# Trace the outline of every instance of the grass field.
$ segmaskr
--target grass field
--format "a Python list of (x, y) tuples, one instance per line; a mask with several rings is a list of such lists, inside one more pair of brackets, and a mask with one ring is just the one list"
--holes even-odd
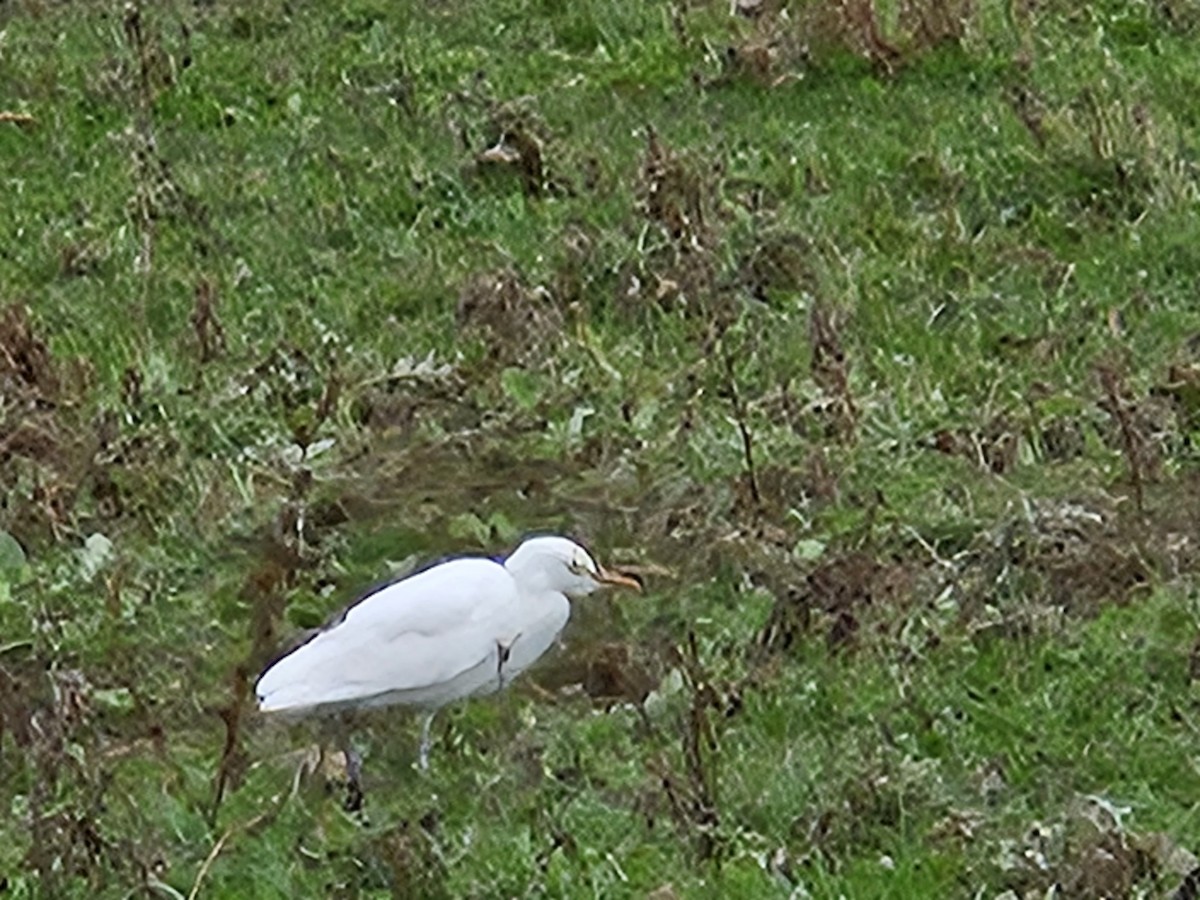
[[(610, 0), (137, 2), (16, 0), (0, 4), (0, 803), (0, 893), (7, 897), (690, 897), (1200, 897), (1200, 47), (1200, 12), (1187, 0), (993, 3), (982, 0)], [(279, 645), (353, 599), (358, 588), (447, 553), (502, 552), (538, 529), (575, 534), (604, 562), (644, 572), (645, 594), (579, 602), (562, 647), (508, 694), (455, 706), (438, 717), (431, 772), (414, 769), (419, 723), (401, 710), (364, 717), (357, 734), (366, 762), (366, 817), (344, 813), (335, 755), (315, 767), (320, 730), (263, 721), (252, 712), (251, 682)]]

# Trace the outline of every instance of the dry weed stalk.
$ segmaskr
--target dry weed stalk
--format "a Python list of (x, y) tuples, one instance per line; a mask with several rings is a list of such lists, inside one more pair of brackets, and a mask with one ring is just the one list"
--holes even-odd
[(32, 659), (18, 676), (0, 665), (0, 726), (11, 734), (28, 767), (27, 816), (31, 841), (25, 863), (36, 874), (44, 896), (59, 896), (71, 881), (83, 878), (94, 889), (102, 884), (105, 870), (121, 869), (134, 861), (125, 848), (117, 846), (105, 836), (101, 826), (112, 776), (95, 759), (97, 731), (93, 723), (92, 685), (79, 670), (54, 668), (45, 660)]
[(225, 332), (216, 314), (217, 296), (216, 287), (210, 279), (203, 277), (196, 283), (195, 298), (190, 320), (199, 350), (199, 360), (202, 364), (210, 362), (219, 357), (225, 348)]
[(704, 209), (704, 188), (699, 175), (684, 163), (662, 142), (653, 126), (647, 126), (647, 145), (641, 169), (641, 187), (639, 203), (644, 214), (649, 220), (662, 227), (678, 246), (699, 251), (708, 246), (710, 237)]
[(661, 758), (651, 767), (658, 777), (673, 817), (680, 828), (694, 837), (697, 856), (702, 861), (715, 859), (720, 848), (717, 833), (720, 823), (718, 796), (720, 743), (716, 728), (710, 718), (711, 713), (722, 706), (721, 697), (701, 663), (695, 633), (690, 631), (685, 648), (675, 650), (676, 660), (687, 684), (690, 700), (687, 719), (680, 736), (686, 780), (680, 779)]
[(749, 421), (749, 410), (739, 391), (732, 353), (726, 352), (724, 356), (726, 381), (725, 392), (729, 400), (732, 416), (740, 434), (745, 474), (750, 492), (756, 511), (762, 510), (762, 498), (755, 464), (753, 435)]
[[(279, 629), (287, 604), (287, 594), (296, 585), (300, 571), (317, 567), (317, 561), (305, 545), (304, 533), (306, 502), (313, 483), (310, 470), (301, 467), (293, 476), (287, 501), (282, 507), (263, 543), (258, 566), (248, 573), (239, 595), (251, 610), (249, 627), (251, 647), (247, 657), (230, 672), (229, 702), (213, 711), (222, 721), (225, 733), (221, 756), (213, 780), (212, 798), (208, 814), (209, 825), (215, 826), (222, 803), (229, 789), (239, 784), (249, 764), (249, 759), (242, 743), (242, 729), (254, 674), (263, 670), (272, 659), (278, 659), (297, 644), (280, 648)], [(309, 635), (302, 635), (297, 640), (302, 643)]]
[(1146, 477), (1145, 464), (1150, 458), (1149, 442), (1137, 424), (1136, 402), (1129, 397), (1123, 374), (1117, 363), (1109, 361), (1098, 364), (1096, 370), (1103, 395), (1099, 405), (1117, 424), (1120, 436), (1122, 453), (1125, 459), (1134, 493), (1135, 507), (1139, 514), (1144, 513), (1144, 484)]
[[(547, 195), (570, 192), (570, 187), (551, 177), (546, 160), (551, 131), (535, 108), (530, 97), (523, 97), (507, 102), (499, 102), (490, 96), (485, 82), (480, 80), (473, 86), (454, 95), (457, 102), (473, 110), (481, 109), (487, 115), (486, 134), (487, 147), (473, 154), (474, 169), (481, 174), (490, 171), (515, 173), (519, 178), (525, 195), (533, 200)], [(460, 125), (463, 143), (469, 147), (474, 141)]]
[(678, 310), (689, 316), (711, 317), (719, 314), (719, 296), (715, 296), (719, 264), (715, 250), (719, 235), (713, 227), (717, 198), (711, 182), (712, 170), (706, 170), (702, 162), (686, 160), (672, 151), (660, 138), (653, 126), (646, 126), (647, 144), (638, 175), (636, 210), (648, 223), (638, 238), (636, 256), (629, 261), (621, 302), (650, 300), (665, 309)]
[[(247, 700), (250, 694), (250, 684), (249, 667), (239, 666), (233, 674), (230, 702), (216, 711), (226, 729), (220, 761), (214, 779), (213, 794), (208, 819), (210, 827), (215, 826), (223, 800), (229, 787), (236, 787), (249, 765), (249, 758), (241, 742), (241, 726)], [(256, 628), (256, 640), (260, 634)]]
[(11, 123), (20, 126), (31, 126), (36, 124), (36, 118), (30, 114), (12, 111), (8, 110), (0, 111), (0, 123)]
[(813, 65), (841, 52), (863, 57), (879, 75), (893, 76), (917, 56), (963, 41), (976, 18), (975, 0), (904, 0), (895, 11), (893, 22), (889, 26), (887, 13), (873, 0), (833, 0), (805, 3), (797, 11), (776, 0), (733, 0), (730, 13), (752, 21), (752, 32), (729, 48), (725, 60), (727, 75), (745, 74), (770, 87), (790, 81), (791, 74), (781, 68)]
[(482, 167), (513, 168), (519, 173), (525, 195), (534, 198), (540, 198), (545, 191), (546, 181), (543, 159), (542, 142), (530, 131), (519, 125), (503, 128), (497, 141), (487, 149), (478, 153), (475, 158), (477, 164)]
[(809, 319), (809, 339), (811, 355), (811, 372), (815, 382), (833, 399), (832, 416), (833, 429), (839, 440), (845, 443), (852, 441), (857, 428), (858, 412), (849, 384), (850, 362), (844, 350), (841, 337), (843, 328), (842, 316), (825, 304), (818, 301), (812, 307)]
[(28, 309), (17, 303), (0, 310), (0, 473), (8, 488), (6, 528), (26, 546), (42, 533), (56, 541), (73, 534), (74, 510), (81, 483), (86, 479), (94, 449), (91, 442), (91, 429), (78, 422), (76, 400), (84, 388), (83, 378), (53, 357), (48, 344), (35, 328)]
[[(127, 92), (132, 108), (132, 121), (127, 133), (131, 139), (135, 190), (132, 200), (141, 239), (141, 247), (136, 262), (137, 271), (148, 275), (153, 267), (157, 225), (164, 199), (175, 199), (180, 193), (165, 160), (159, 152), (155, 128), (155, 105), (159, 90), (175, 85), (175, 59), (163, 49), (161, 38), (157, 30), (149, 26), (140, 0), (132, 0), (124, 5), (123, 30), (126, 47), (134, 65), (133, 84)], [(184, 29), (185, 41), (189, 33)]]
[(965, 38), (969, 27), (976, 15), (976, 6), (974, 0), (904, 0), (899, 9), (899, 28), (910, 35), (913, 46), (922, 50), (931, 50), (946, 44), (957, 44)]
[(140, 4), (131, 2), (126, 5), (123, 22), (126, 43), (137, 64), (137, 77), (132, 95), (134, 102), (134, 117), (132, 131), (136, 143), (133, 153), (135, 180), (134, 202), (141, 241), (141, 248), (136, 264), (137, 271), (147, 274), (152, 270), (155, 240), (155, 223), (157, 216), (154, 200), (154, 175), (151, 162), (157, 146), (153, 128), (153, 110), (154, 96), (150, 80), (152, 52), (144, 30)]
[(1036, 90), (1026, 85), (1018, 84), (1006, 91), (1006, 98), (1014, 113), (1024, 126), (1039, 148), (1045, 148), (1047, 141), (1047, 134), (1045, 126), (1046, 105)]

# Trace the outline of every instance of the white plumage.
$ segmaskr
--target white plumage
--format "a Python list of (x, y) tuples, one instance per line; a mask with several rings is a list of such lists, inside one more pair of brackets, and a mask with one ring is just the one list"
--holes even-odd
[[(350, 608), (340, 620), (280, 660), (263, 674), (256, 687), (260, 709), (269, 712), (303, 713), (396, 702), (435, 706), (474, 692), (488, 680), (489, 672), (477, 673), (483, 663), (497, 659), (498, 645), (506, 645), (516, 634), (520, 598), (511, 575), (498, 563), (480, 559), (464, 559), (440, 565), (385, 587)], [(490, 675), (498, 673), (498, 665), (492, 665)]]
[[(383, 588), (350, 607), (341, 618), (268, 668), (257, 682), (256, 693), (261, 711), (297, 715), (397, 704), (436, 709), (463, 697), (496, 691), (539, 659), (555, 641), (570, 617), (570, 597), (581, 597), (608, 583), (639, 588), (633, 579), (601, 569), (582, 547), (562, 537), (540, 537), (527, 540), (502, 564), (482, 557), (451, 560)], [(422, 741), (421, 765), (427, 765), (428, 719)]]

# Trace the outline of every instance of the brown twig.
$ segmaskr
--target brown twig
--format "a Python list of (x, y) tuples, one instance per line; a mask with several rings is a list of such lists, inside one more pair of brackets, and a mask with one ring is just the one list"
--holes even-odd
[(195, 300), (190, 320), (199, 350), (199, 360), (202, 364), (210, 362), (219, 357), (225, 349), (225, 331), (216, 314), (217, 300), (217, 290), (213, 282), (207, 277), (201, 277), (197, 283), (194, 294)]
[(1133, 489), (1136, 509), (1140, 515), (1144, 509), (1143, 439), (1133, 420), (1132, 403), (1125, 398), (1126, 391), (1122, 376), (1115, 364), (1103, 363), (1096, 368), (1100, 383), (1105, 396), (1100, 405), (1116, 422), (1120, 430), (1123, 454), (1126, 460)]
[(249, 684), (244, 668), (240, 667), (234, 672), (230, 703), (218, 711), (225, 725), (226, 732), (221, 758), (214, 781), (213, 799), (209, 817), (209, 824), (214, 826), (229, 783), (234, 780), (240, 768), (244, 768), (244, 755), (241, 749), (240, 737), (242, 716)]
[(709, 717), (710, 710), (717, 705), (716, 693), (701, 664), (695, 633), (690, 631), (688, 635), (687, 652), (682, 657), (683, 671), (691, 689), (691, 703), (687, 726), (683, 731), (683, 748), (691, 790), (691, 817), (700, 834), (697, 849), (701, 859), (711, 859), (718, 849), (714, 833), (720, 822), (717, 799), (719, 742)]
[(834, 398), (834, 427), (843, 442), (848, 442), (854, 437), (858, 418), (858, 410), (849, 384), (850, 361), (843, 347), (841, 315), (820, 301), (813, 305), (809, 320), (809, 340), (811, 352), (810, 368), (815, 381)]
[(132, 89), (133, 119), (131, 130), (136, 142), (133, 153), (137, 218), (142, 245), (138, 258), (138, 271), (147, 274), (152, 270), (159, 210), (156, 198), (156, 184), (165, 166), (158, 154), (154, 126), (155, 93), (153, 79), (157, 53), (157, 34), (147, 29), (140, 0), (131, 0), (124, 7), (123, 28), (127, 47), (137, 66), (136, 86)]
[(737, 389), (737, 379), (731, 352), (724, 355), (727, 377), (727, 388), (734, 419), (741, 438), (744, 462), (751, 495), (756, 507), (761, 509), (762, 503), (761, 494), (759, 488), (754, 457), (753, 436), (749, 425), (747, 408)]

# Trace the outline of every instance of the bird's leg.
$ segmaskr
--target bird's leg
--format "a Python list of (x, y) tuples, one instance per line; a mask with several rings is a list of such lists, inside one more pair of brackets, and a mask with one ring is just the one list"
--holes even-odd
[(497, 641), (497, 667), (498, 689), (501, 690), (506, 686), (505, 673), (505, 666), (510, 658), (512, 648), (521, 634), (517, 634), (507, 644)]
[(347, 796), (343, 807), (349, 812), (361, 812), (364, 802), (364, 793), (361, 780), (362, 768), (362, 756), (352, 745), (347, 724), (343, 721), (339, 730), (339, 748), (343, 754), (347, 779)]
[(360, 812), (364, 802), (364, 794), (361, 779), (362, 761), (361, 754), (348, 744), (343, 750), (345, 758), (348, 783), (345, 805), (346, 810), (350, 812)]
[(421, 771), (428, 771), (429, 767), (429, 754), (431, 743), (431, 727), (437, 711), (428, 714), (424, 719), (420, 743), (418, 764)]

